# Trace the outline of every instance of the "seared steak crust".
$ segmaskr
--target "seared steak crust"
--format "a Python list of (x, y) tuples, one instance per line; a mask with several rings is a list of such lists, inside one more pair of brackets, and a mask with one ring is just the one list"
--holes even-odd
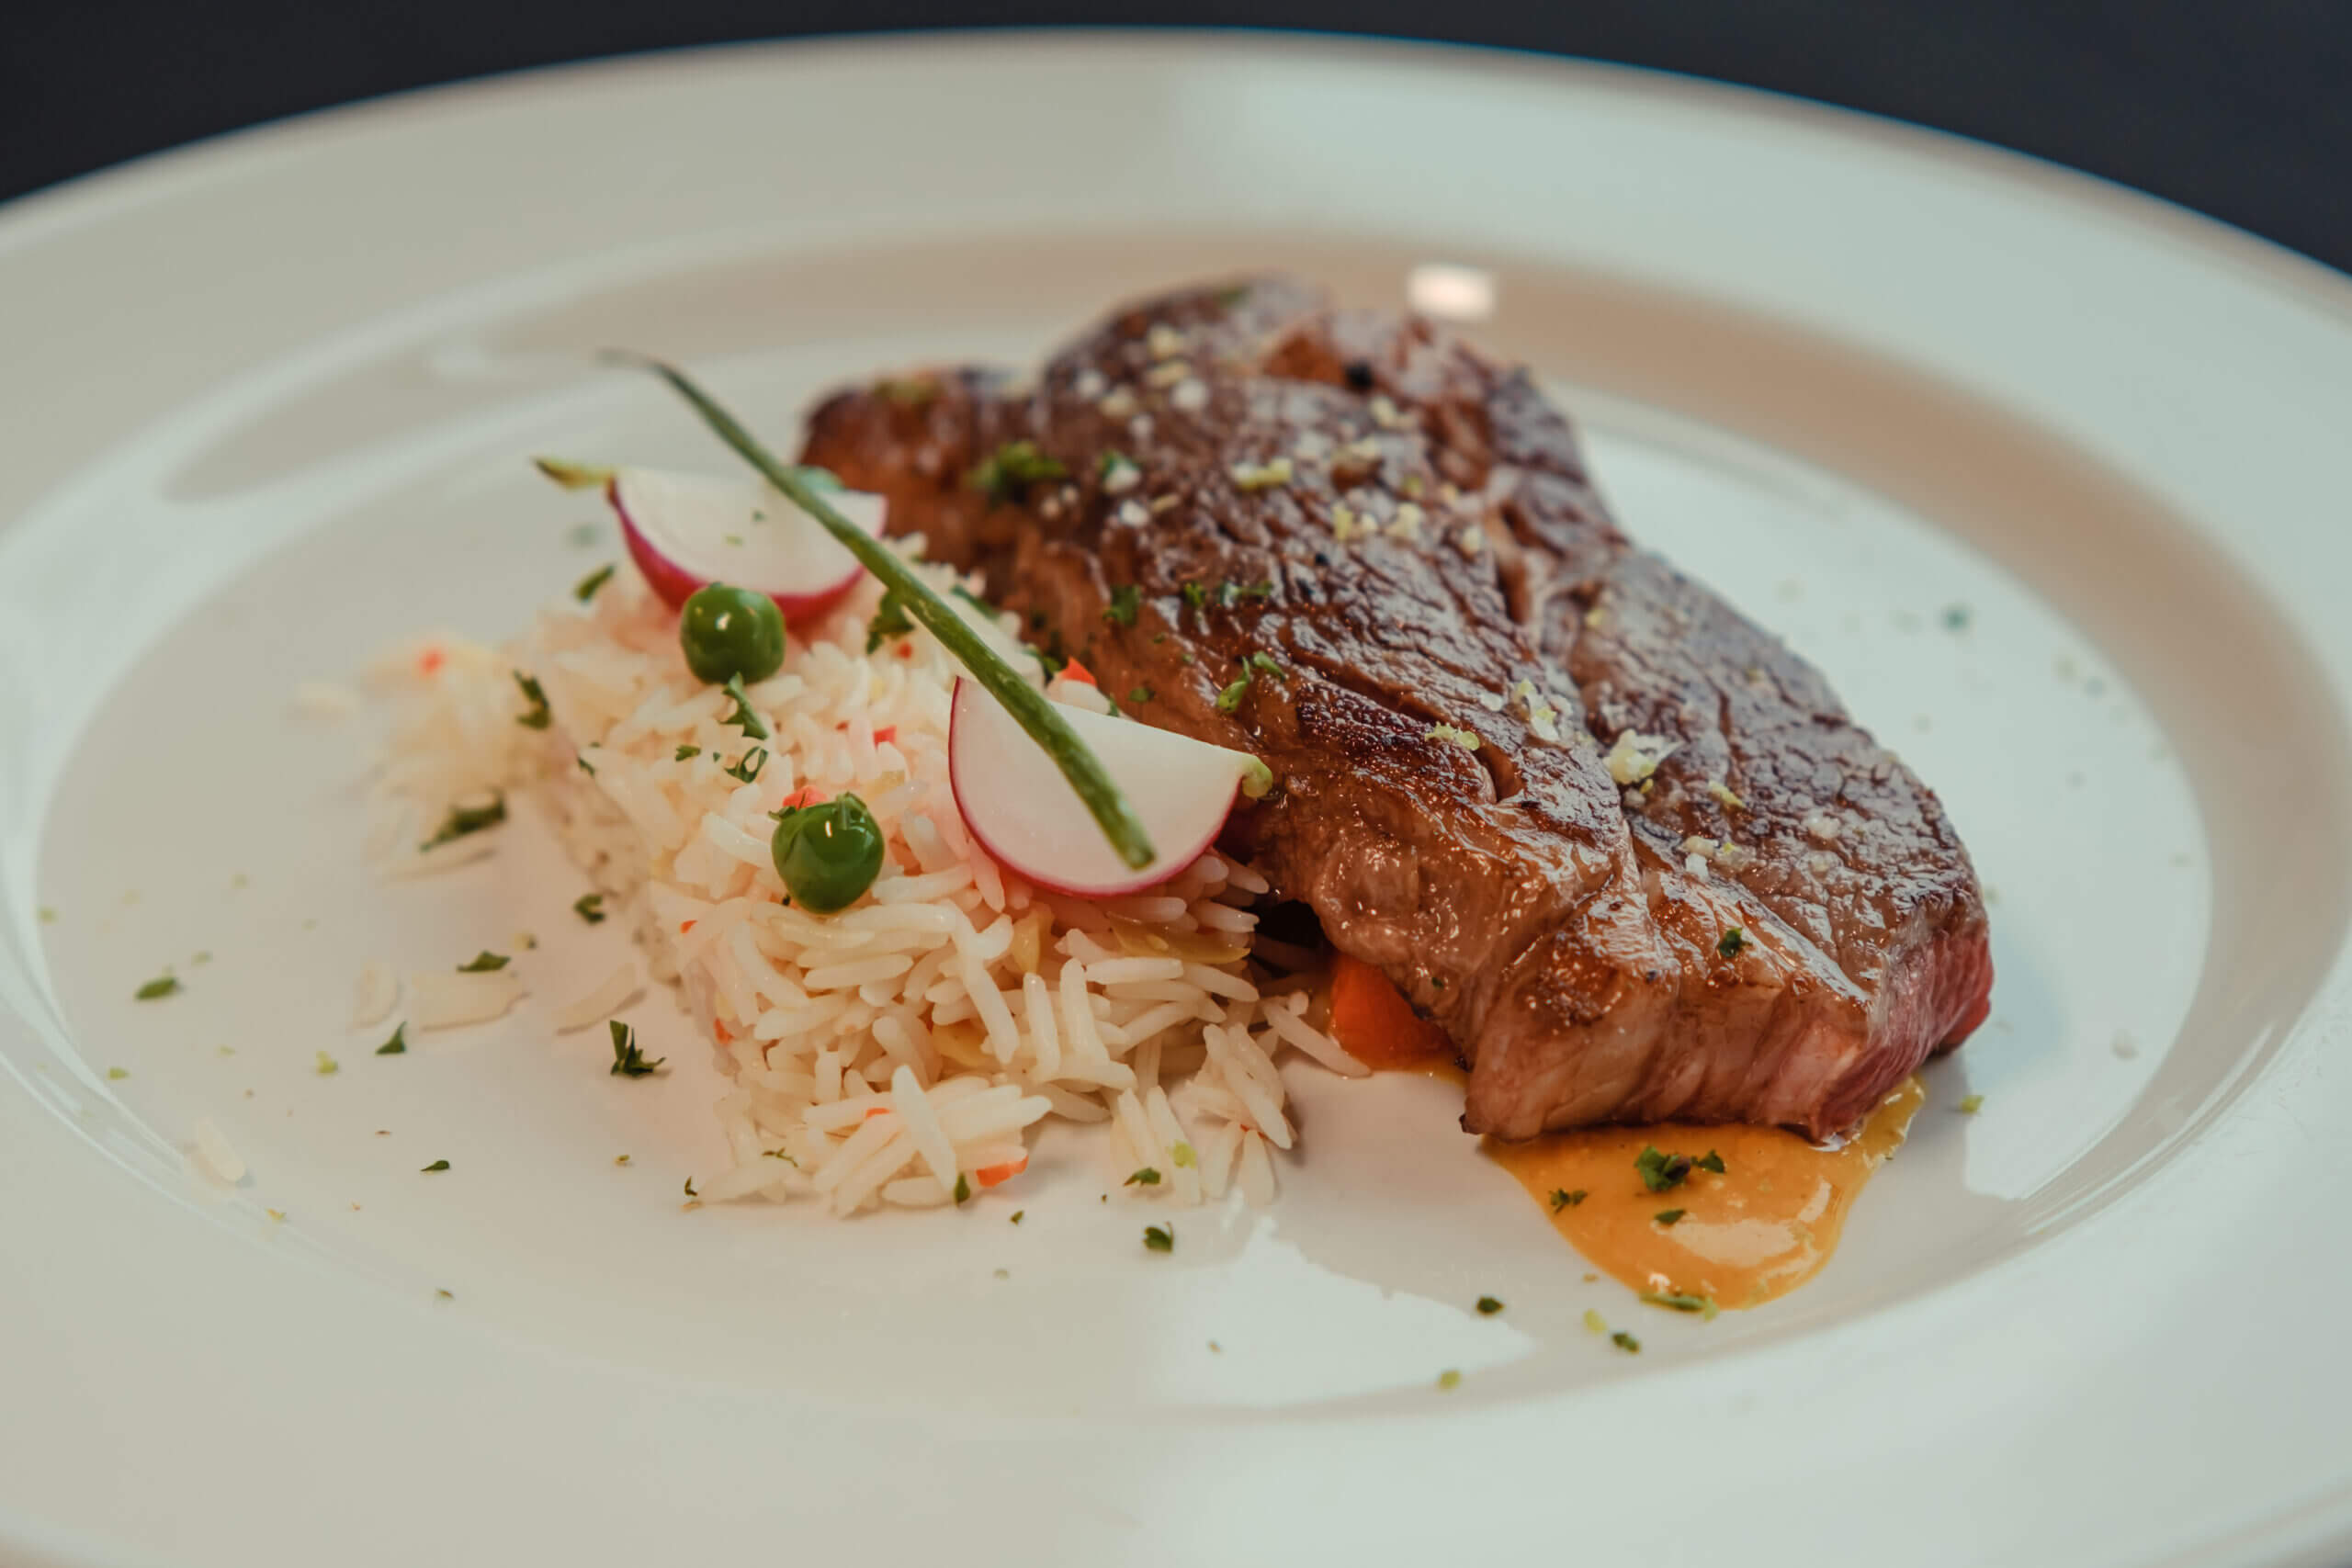
[[(813, 414), (802, 458), (890, 497), (893, 531), (925, 535), (933, 556), (983, 571), (993, 594), (1071, 653), (1141, 719), (1263, 756), (1278, 787), (1231, 830), (1281, 890), (1313, 906), (1334, 944), (1379, 966), (1459, 1044), (1471, 1068), (1465, 1126), (1510, 1137), (1600, 1121), (1756, 1121), (1838, 1134), (1938, 1045), (1955, 1043), (1982, 1019), (1990, 983), (1983, 905), (1966, 856), (1933, 795), (1849, 718), (1818, 674), (1709, 592), (1626, 540), (1592, 489), (1572, 430), (1527, 379), (1420, 319), (1332, 310), (1306, 286), (1270, 279), (1174, 295), (1122, 311), (1054, 357), (1033, 386), (960, 369), (836, 395)], [(1018, 460), (989, 462), (1022, 441), (1065, 472)]]

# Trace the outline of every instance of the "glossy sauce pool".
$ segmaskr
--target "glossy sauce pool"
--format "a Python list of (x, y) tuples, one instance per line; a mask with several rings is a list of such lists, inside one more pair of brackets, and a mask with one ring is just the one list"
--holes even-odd
[[(1592, 1264), (1636, 1291), (1695, 1311), (1755, 1306), (1788, 1292), (1816, 1273), (1835, 1250), (1847, 1213), (1876, 1168), (1900, 1145), (1925, 1094), (1916, 1076), (1888, 1093), (1854, 1137), (1831, 1150), (1779, 1128), (1678, 1124), (1580, 1129), (1518, 1144), (1487, 1142), (1487, 1155), (1519, 1179), (1568, 1242)], [(1665, 1156), (1720, 1156), (1722, 1174), (1694, 1166), (1678, 1185), (1653, 1192), (1636, 1164), (1652, 1146)]]

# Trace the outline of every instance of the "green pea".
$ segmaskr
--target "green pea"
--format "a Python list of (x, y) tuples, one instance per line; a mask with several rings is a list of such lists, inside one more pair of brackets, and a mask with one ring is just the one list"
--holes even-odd
[(796, 905), (813, 913), (830, 914), (848, 906), (866, 892), (878, 874), (885, 853), (884, 837), (869, 809), (855, 794), (844, 794), (829, 802), (783, 811), (772, 839), (772, 859)]
[(781, 613), (771, 598), (752, 591), (713, 581), (694, 593), (684, 604), (680, 621), (680, 642), (689, 668), (699, 680), (717, 685), (737, 676), (753, 683), (774, 675), (783, 665), (786, 643), (785, 623)]

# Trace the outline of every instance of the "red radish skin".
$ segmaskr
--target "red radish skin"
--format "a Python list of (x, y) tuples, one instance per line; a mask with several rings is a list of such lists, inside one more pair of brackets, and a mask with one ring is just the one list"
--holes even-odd
[[(1063, 713), (1143, 814), (1157, 857), (1139, 872), (1120, 864), (1053, 763), (978, 684), (964, 677), (957, 682), (949, 733), (950, 781), (964, 825), (995, 861), (1035, 885), (1080, 897), (1110, 897), (1143, 891), (1179, 875), (1215, 843), (1240, 795), (1243, 778), (1255, 759), (1134, 721), (1066, 706)], [(1069, 796), (1050, 842), (1019, 842), (1011, 835), (1021, 810), (991, 808), (991, 798), (1001, 804), (1058, 802), (1057, 789)], [(1186, 775), (1185, 792), (1171, 800), (1161, 786), (1179, 773)], [(1091, 873), (1073, 863), (1091, 861)]]
[[(692, 594), (713, 581), (728, 581), (766, 594), (790, 622), (814, 619), (836, 604), (864, 576), (864, 569), (820, 532), (811, 534), (811, 564), (825, 555), (839, 558), (823, 566), (820, 580), (809, 582), (755, 581), (756, 570), (731, 570), (719, 563), (719, 551), (707, 540), (698, 551), (673, 538), (651, 518), (634, 516), (625, 492), (625, 483), (676, 482), (649, 470), (621, 469), (605, 486), (605, 494), (617, 519), (629, 557), (656, 595), (673, 609), (680, 608)], [(797, 514), (784, 497), (766, 498), (778, 513)], [(759, 487), (745, 486), (747, 494), (758, 492)], [(878, 514), (872, 526), (879, 533)]]

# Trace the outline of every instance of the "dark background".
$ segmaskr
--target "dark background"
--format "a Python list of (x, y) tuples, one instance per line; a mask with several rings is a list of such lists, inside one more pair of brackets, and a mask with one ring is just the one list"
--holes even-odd
[(2345, 0), (2149, 0), (2102, 6), (2052, 0), (402, 0), (378, 6), (343, 0), (32, 0), (0, 17), (0, 198), (132, 156), (253, 122), (413, 86), (555, 62), (686, 44), (799, 34), (972, 25), (1193, 24), (1341, 30), (1498, 44), (1636, 63), (1770, 88), (1949, 130), (2091, 171), (2185, 204), (2352, 271), (2352, 4)]

